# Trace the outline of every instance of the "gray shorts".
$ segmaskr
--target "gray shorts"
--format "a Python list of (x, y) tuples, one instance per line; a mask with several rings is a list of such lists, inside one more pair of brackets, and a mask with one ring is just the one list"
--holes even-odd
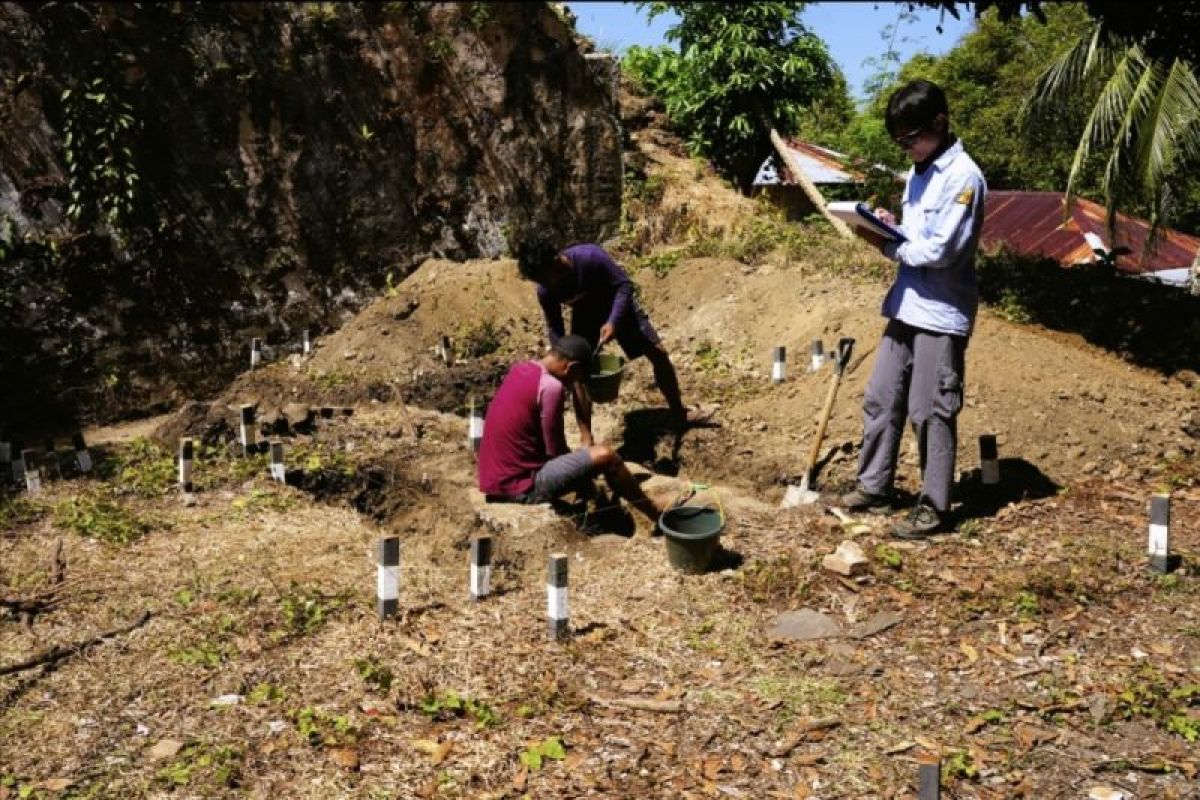
[(576, 490), (588, 480), (594, 471), (588, 448), (584, 447), (550, 460), (535, 474), (533, 490), (529, 494), (528, 501), (534, 503), (547, 502), (571, 491)]

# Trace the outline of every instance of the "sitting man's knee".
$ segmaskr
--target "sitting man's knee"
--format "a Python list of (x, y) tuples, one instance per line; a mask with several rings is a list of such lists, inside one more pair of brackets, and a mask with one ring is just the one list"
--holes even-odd
[(589, 453), (593, 464), (602, 469), (607, 469), (614, 465), (619, 461), (619, 457), (615, 451), (610, 447), (605, 445), (598, 445), (590, 448)]

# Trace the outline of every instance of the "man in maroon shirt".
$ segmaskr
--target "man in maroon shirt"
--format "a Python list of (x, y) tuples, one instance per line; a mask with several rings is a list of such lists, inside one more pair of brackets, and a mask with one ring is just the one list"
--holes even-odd
[(656, 523), (664, 507), (646, 495), (612, 447), (591, 445), (570, 452), (566, 443), (563, 425), (566, 388), (585, 378), (593, 350), (586, 339), (572, 335), (560, 337), (546, 356), (537, 361), (525, 361), (512, 365), (488, 408), (478, 459), (478, 487), (491, 500), (538, 503), (547, 502), (578, 487), (596, 473), (603, 473), (612, 490)]
[[(629, 277), (604, 249), (595, 244), (579, 243), (559, 251), (545, 239), (529, 236), (518, 246), (518, 266), (522, 276), (538, 284), (537, 294), (546, 322), (548, 339), (552, 345), (566, 333), (561, 307), (568, 304), (572, 308), (571, 333), (583, 337), (597, 347), (615, 339), (629, 360), (645, 355), (653, 367), (655, 379), (669, 406), (674, 425), (679, 430), (709, 421), (707, 416), (690, 417), (683, 403), (675, 369), (653, 326), (633, 295), (633, 284)], [(576, 413), (584, 443), (591, 444), (590, 414), (591, 404), (582, 379), (573, 388)]]

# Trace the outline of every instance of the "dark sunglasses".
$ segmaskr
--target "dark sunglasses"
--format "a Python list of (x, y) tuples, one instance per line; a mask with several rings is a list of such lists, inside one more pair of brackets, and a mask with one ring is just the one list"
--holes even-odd
[(923, 133), (923, 129), (917, 129), (908, 133), (898, 136), (893, 137), (896, 144), (903, 149), (907, 149), (912, 147)]

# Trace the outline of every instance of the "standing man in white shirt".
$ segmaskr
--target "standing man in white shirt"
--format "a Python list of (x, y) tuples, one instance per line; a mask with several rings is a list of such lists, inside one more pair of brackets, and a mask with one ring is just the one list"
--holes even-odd
[[(889, 98), (885, 120), (887, 131), (915, 164), (907, 175), (900, 228), (907, 241), (894, 243), (861, 228), (855, 231), (899, 264), (897, 275), (883, 303), (882, 313), (888, 319), (864, 400), (864, 432), (856, 489), (841, 498), (850, 510), (890, 510), (899, 445), (906, 416), (911, 423), (918, 441), (922, 473), (921, 495), (910, 513), (891, 528), (898, 538), (920, 539), (953, 527), (949, 515), (957, 442), (957, 416), (962, 406), (965, 353), (979, 303), (974, 260), (984, 217), (985, 179), (950, 128), (948, 105), (943, 90), (931, 81), (915, 80), (898, 89)], [(888, 212), (877, 213), (892, 225), (897, 223)]]

